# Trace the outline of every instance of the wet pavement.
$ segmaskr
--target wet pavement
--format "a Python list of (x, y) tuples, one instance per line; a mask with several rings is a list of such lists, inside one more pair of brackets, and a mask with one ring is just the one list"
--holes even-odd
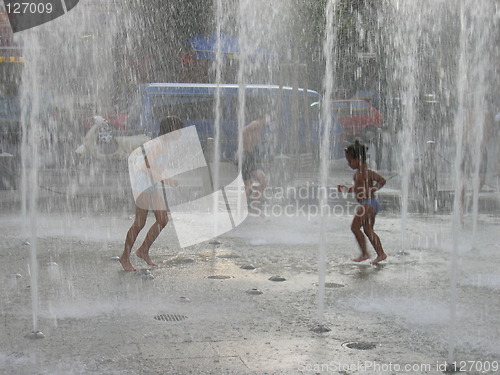
[[(0, 373), (21, 375), (44, 374), (393, 374), (442, 374), (449, 359), (457, 360), (467, 374), (499, 374), (500, 356), (500, 299), (498, 213), (481, 212), (475, 236), (471, 215), (466, 215), (457, 249), (453, 246), (450, 214), (426, 215), (410, 214), (404, 229), (398, 213), (385, 210), (377, 218), (376, 230), (389, 257), (378, 266), (350, 261), (359, 253), (350, 229), (351, 213), (332, 211), (326, 221), (326, 268), (323, 311), (318, 302), (321, 291), (318, 273), (319, 241), (323, 218), (298, 211), (264, 218), (248, 217), (242, 225), (211, 243), (207, 242), (182, 249), (176, 239), (173, 226), (169, 223), (151, 249), (151, 256), (160, 266), (151, 268), (134, 255), (132, 261), (139, 271), (124, 272), (116, 258), (122, 251), (124, 237), (131, 222), (132, 206), (124, 201), (108, 212), (96, 204), (95, 210), (41, 210), (34, 221), (22, 218), (14, 206), (0, 214), (0, 268), (1, 286)], [(452, 259), (456, 259), (456, 297), (452, 297), (450, 283)], [(320, 323), (331, 330), (323, 333), (313, 332)], [(44, 338), (35, 339), (31, 335), (34, 330), (42, 332)], [(37, 290), (37, 303), (32, 302), (33, 288)], [(34, 248), (37, 268), (32, 266)], [(38, 238), (31, 237), (33, 224)], [(83, 204), (81, 198), (73, 204)]]

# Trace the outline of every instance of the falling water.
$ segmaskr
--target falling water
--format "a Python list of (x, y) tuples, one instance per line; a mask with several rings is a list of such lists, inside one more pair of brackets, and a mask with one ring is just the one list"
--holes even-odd
[(406, 2), (402, 8), (398, 1), (393, 6), (403, 14), (398, 15), (403, 21), (396, 26), (395, 35), (393, 41), (393, 46), (399, 55), (398, 63), (395, 70), (393, 80), (399, 82), (400, 103), (404, 106), (401, 120), (404, 125), (399, 132), (397, 142), (402, 156), (398, 159), (400, 174), (401, 172), (401, 221), (400, 244), (400, 252), (408, 248), (409, 244), (407, 240), (407, 226), (409, 207), (410, 179), (415, 163), (415, 148), (418, 147), (418, 140), (415, 136), (416, 111), (415, 106), (417, 99), (417, 74), (412, 73), (418, 65), (417, 60), (418, 53), (417, 48), (418, 37), (421, 27), (419, 24), (420, 16), (419, 12), (421, 4), (414, 2)]
[[(387, 3), (387, 33), (386, 40), (387, 62), (394, 65), (393, 73), (388, 73), (389, 91), (396, 92), (402, 112), (398, 140), (400, 151), (399, 156), (402, 181), (401, 186), (402, 203), (401, 212), (401, 249), (408, 248), (407, 223), (412, 201), (424, 199), (425, 177), (430, 173), (425, 167), (423, 147), (429, 139), (436, 142), (437, 147), (432, 155), (451, 177), (453, 202), (453, 212), (451, 218), (452, 252), (450, 262), (450, 277), (449, 360), (454, 361), (457, 336), (457, 288), (459, 248), (462, 244), (463, 218), (467, 200), (466, 187), (473, 186), (472, 231), (475, 240), (477, 229), (481, 159), (483, 148), (483, 130), (488, 103), (488, 93), (494, 89), (486, 79), (492, 66), (492, 46), (496, 45), (492, 31), (497, 20), (495, 2), (489, 1), (480, 3), (469, 1), (461, 2), (459, 7), (452, 1), (435, 1), (413, 2), (395, 0)], [(424, 99), (429, 92), (439, 92), (439, 111), (432, 110)]]
[[(219, 87), (217, 87), (215, 93), (214, 114), (215, 112), (214, 130), (213, 167), (213, 176), (214, 186), (217, 190), (219, 186), (220, 160), (221, 124), (221, 92)], [(224, 17), (227, 13), (224, 9), (222, 0), (215, 0), (214, 4), (216, 20), (216, 31), (217, 39), (215, 49), (216, 47), (216, 54), (214, 63), (215, 77), (215, 83), (218, 84), (222, 83), (222, 75), (223, 59), (221, 33), (224, 25)], [(218, 233), (218, 216), (219, 195), (214, 193), (213, 200), (213, 211), (215, 216), (214, 225), (214, 233)]]
[[(321, 155), (320, 174), (320, 190), (321, 194), (320, 203), (321, 214), (320, 237), (318, 252), (318, 274), (319, 278), (318, 285), (318, 323), (321, 327), (325, 323), (324, 312), (325, 277), (326, 271), (326, 246), (327, 248), (326, 235), (327, 217), (323, 211), (328, 203), (327, 185), (328, 181), (330, 153), (330, 130), (332, 126), (332, 119), (331, 110), (329, 105), (323, 105), (322, 110), (322, 119), (323, 124), (320, 155)], [(334, 67), (335, 45), (336, 36), (334, 24), (336, 4), (336, 0), (331, 0), (327, 2), (325, 10), (326, 24), (324, 44), (323, 48), (325, 60), (324, 91), (323, 103), (330, 103), (335, 85), (334, 76)]]
[[(22, 127), (21, 155), (22, 161), (22, 214), (28, 224), (25, 230), (30, 234), (30, 261), (29, 265), (33, 320), (33, 333), (38, 332), (38, 314), (39, 306), (38, 283), (39, 226), (40, 206), (40, 181), (44, 170), (69, 172), (68, 166), (74, 165), (72, 159), (76, 141), (82, 130), (80, 118), (75, 115), (75, 96), (86, 92), (92, 99), (96, 109), (103, 110), (110, 102), (113, 75), (109, 73), (114, 62), (110, 57), (112, 50), (115, 25), (111, 18), (107, 18), (104, 25), (93, 17), (92, 4), (88, 8), (82, 4), (61, 18), (31, 29), (23, 31), (16, 36), (22, 40), (24, 59), (20, 94), (22, 113), (21, 121)], [(60, 201), (64, 202), (69, 196), (71, 184), (61, 185)], [(67, 113), (68, 117), (62, 116), (55, 119), (50, 118), (53, 114), (59, 115)], [(92, 43), (93, 38), (99, 37), (99, 47)], [(99, 33), (105, 25), (106, 33)], [(88, 35), (89, 29), (97, 35)], [(50, 210), (54, 208), (49, 204), (45, 205)]]
[[(265, 84), (272, 83), (272, 73), (275, 69), (278, 61), (271, 59), (267, 60), (258, 56), (256, 49), (268, 47), (272, 50), (280, 47), (279, 43), (283, 36), (279, 34), (278, 25), (286, 15), (288, 10), (285, 2), (270, 3), (265, 1), (243, 0), (237, 0), (235, 33), (237, 32), (239, 46), (238, 67), (236, 81), (239, 87), (237, 109), (238, 139), (237, 159), (240, 164), (243, 153), (242, 143), (243, 139), (243, 127), (256, 118), (246, 118), (245, 110), (247, 101), (245, 89), (248, 83)], [(255, 116), (251, 112), (249, 116)]]
[[(22, 175), (23, 197), (22, 211), (24, 222), (30, 224), (24, 230), (30, 233), (30, 259), (29, 266), (31, 299), (32, 303), (32, 320), (33, 324), (32, 331), (35, 336), (38, 331), (39, 296), (38, 291), (38, 262), (37, 258), (38, 252), (38, 225), (37, 221), (38, 215), (37, 209), (39, 188), (38, 189), (39, 151), (40, 140), (43, 130), (39, 119), (40, 107), (40, 99), (38, 95), (41, 91), (40, 82), (40, 77), (34, 72), (28, 69), (23, 69), (23, 89), (21, 93), (22, 113), (21, 122), (23, 123), (22, 146), (21, 150), (23, 171)], [(36, 34), (30, 29), (24, 39), (26, 61), (40, 54), (39, 42)], [(24, 89), (29, 81), (29, 90)], [(25, 124), (30, 124), (29, 128)]]
[[(457, 277), (459, 237), (460, 225), (463, 208), (463, 204), (461, 194), (463, 186), (463, 173), (461, 163), (463, 156), (463, 136), (465, 123), (464, 118), (465, 114), (464, 97), (464, 93), (461, 89), (458, 93), (458, 104), (457, 115), (455, 125), (456, 135), (456, 155), (454, 169), (454, 195), (452, 225), (452, 235), (453, 239), (452, 254), (450, 264), (450, 314), (448, 352), (448, 361), (453, 362), (455, 356), (456, 328), (457, 285)], [(467, 66), (465, 52), (460, 55), (458, 78), (458, 87), (465, 88), (466, 74)], [(462, 29), (460, 44), (460, 50), (465, 51), (466, 36)], [(463, 25), (464, 22), (464, 12), (462, 8), (461, 19)]]
[[(471, 26), (462, 25), (462, 33), (470, 35), (473, 39), (473, 51), (461, 51), (461, 55), (464, 54), (471, 60), (469, 64), (472, 71), (470, 75), (472, 82), (466, 87), (458, 87), (459, 92), (467, 92), (469, 87), (474, 94), (472, 104), (472, 117), (475, 123), (469, 124), (474, 130), (469, 141), (470, 147), (473, 151), (472, 166), (473, 164), (473, 202), (472, 206), (473, 222), (473, 241), (476, 240), (478, 220), (480, 180), (482, 157), (484, 152), (483, 148), (486, 147), (485, 136), (485, 122), (493, 120), (486, 117), (491, 116), (487, 94), (489, 86), (486, 80), (489, 68), (494, 63), (489, 52), (491, 47), (495, 42), (492, 38), (494, 22), (491, 22), (489, 17), (494, 13), (494, 9), (491, 9), (488, 3), (481, 7), (477, 7), (477, 3), (467, 2), (468, 10), (471, 14)], [(468, 27), (471, 31), (467, 32)]]
[(452, 236), (453, 240), (450, 273), (450, 323), (448, 360), (452, 363), (455, 359), (458, 297), (457, 293), (459, 248), (465, 208), (465, 189), (468, 184), (469, 173), (472, 173), (473, 195), (473, 241), (476, 240), (478, 213), (478, 202), (480, 179), (481, 158), (483, 154), (483, 133), (488, 107), (487, 90), (491, 89), (486, 81), (488, 70), (492, 63), (489, 49), (494, 42), (492, 38), (493, 22), (491, 16), (496, 11), (491, 3), (485, 2), (480, 8), (474, 1), (468, 1), (461, 4), (460, 15), (460, 37), (459, 60), (457, 83), (458, 105), (455, 121), (456, 152), (454, 168), (454, 195), (452, 225)]

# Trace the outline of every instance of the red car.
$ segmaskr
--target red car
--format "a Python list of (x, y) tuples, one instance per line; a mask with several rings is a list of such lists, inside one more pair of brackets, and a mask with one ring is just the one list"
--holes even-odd
[(337, 116), (341, 124), (343, 125), (346, 138), (350, 138), (352, 136), (360, 136), (368, 140), (374, 138), (379, 128), (383, 127), (384, 120), (381, 113), (367, 101), (358, 99), (348, 99), (344, 100), (332, 100), (332, 110)]

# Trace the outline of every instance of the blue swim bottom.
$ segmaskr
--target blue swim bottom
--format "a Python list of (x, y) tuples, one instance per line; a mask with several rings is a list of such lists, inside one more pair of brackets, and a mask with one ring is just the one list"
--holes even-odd
[(372, 207), (374, 211), (375, 215), (376, 214), (380, 211), (380, 204), (378, 199), (376, 198), (371, 198), (358, 203), (361, 205), (368, 205)]

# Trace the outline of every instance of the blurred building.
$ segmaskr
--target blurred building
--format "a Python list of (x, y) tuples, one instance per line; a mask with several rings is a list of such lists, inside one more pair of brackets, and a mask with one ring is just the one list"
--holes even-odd
[(0, 6), (0, 97), (16, 96), (20, 78), (23, 60), (22, 53), (22, 47), (14, 41), (14, 37), (10, 25), (3, 3)]

